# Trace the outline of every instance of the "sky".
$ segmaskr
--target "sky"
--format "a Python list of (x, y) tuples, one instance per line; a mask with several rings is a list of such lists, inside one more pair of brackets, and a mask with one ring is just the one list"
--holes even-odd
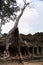
[[(30, 0), (32, 1), (28, 0), (26, 1), (29, 2), (30, 2), (30, 7), (27, 6), (21, 18), (20, 17), (18, 28), (19, 26), (19, 33), (28, 34), (30, 33), (33, 34), (37, 32), (43, 32), (43, 0)], [(13, 28), (14, 24), (15, 23), (11, 21), (8, 23), (5, 24), (7, 25), (3, 25), (2, 28), (2, 33), (7, 33)], [(23, 2), (22, 0), (20, 1), (21, 0), (17, 0), (18, 7), (19, 5), (22, 9), (24, 3)]]

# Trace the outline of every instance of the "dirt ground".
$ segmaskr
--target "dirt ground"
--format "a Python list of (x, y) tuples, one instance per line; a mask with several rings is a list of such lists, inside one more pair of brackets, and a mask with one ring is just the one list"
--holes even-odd
[(43, 62), (26, 62), (22, 63), (11, 61), (13, 62), (0, 62), (0, 65), (43, 65)]

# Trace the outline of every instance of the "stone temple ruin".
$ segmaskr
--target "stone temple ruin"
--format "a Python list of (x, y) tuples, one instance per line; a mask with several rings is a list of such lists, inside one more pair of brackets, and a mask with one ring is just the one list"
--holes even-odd
[[(17, 29), (10, 34), (9, 35), (5, 33), (6, 34), (2, 34), (4, 35), (0, 38), (0, 59), (2, 59), (6, 58), (4, 59), (9, 58), (7, 59), (11, 58), (16, 59), (16, 60), (20, 58), (19, 55), (20, 57), (19, 52), (21, 52), (21, 54), (24, 60), (29, 59), (27, 60), (32, 59), (34, 59), (43, 58), (43, 33), (37, 33), (33, 35), (30, 34), (28, 35), (19, 34), (18, 28), (15, 28)], [(20, 50), (19, 51), (19, 49), (20, 49)]]

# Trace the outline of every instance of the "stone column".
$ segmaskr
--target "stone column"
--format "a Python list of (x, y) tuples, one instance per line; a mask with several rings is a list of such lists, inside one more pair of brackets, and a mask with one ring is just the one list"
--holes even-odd
[(39, 47), (37, 47), (37, 54), (39, 55), (40, 54), (39, 51)]
[[(31, 58), (32, 54), (29, 52), (31, 51), (28, 52), (29, 58)], [(29, 48), (30, 48), (30, 47), (29, 46)]]

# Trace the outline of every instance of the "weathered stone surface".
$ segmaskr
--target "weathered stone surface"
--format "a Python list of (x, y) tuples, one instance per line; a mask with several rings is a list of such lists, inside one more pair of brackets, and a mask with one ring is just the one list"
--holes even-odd
[[(27, 35), (19, 34), (19, 31), (17, 27), (16, 29), (9, 34), (5, 34), (7, 33), (3, 34), (3, 35), (0, 39), (0, 58), (1, 56), (0, 60), (1, 58), (4, 59), (4, 58), (7, 59), (8, 58), (9, 60), (9, 57), (15, 59), (19, 59), (20, 54), (21, 54), (22, 57), (23, 55), (23, 59), (32, 59), (43, 58), (43, 33), (37, 33), (33, 35), (29, 34)], [(19, 53), (20, 51), (21, 53)]]

